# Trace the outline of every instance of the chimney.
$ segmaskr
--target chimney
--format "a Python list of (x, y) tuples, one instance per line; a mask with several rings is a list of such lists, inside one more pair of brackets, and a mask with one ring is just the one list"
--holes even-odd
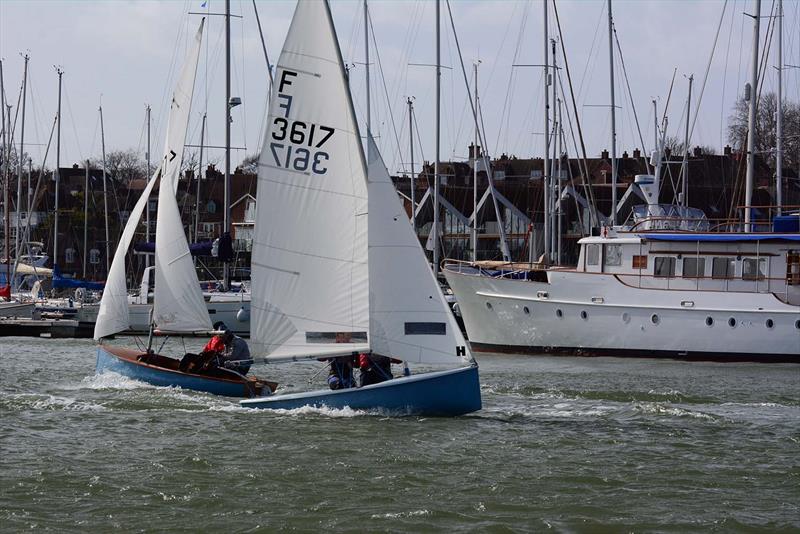
[(669, 159), (671, 155), (671, 149), (668, 147), (667, 146), (664, 150), (665, 159)]
[(693, 155), (696, 157), (700, 157), (703, 155), (703, 151), (701, 147), (697, 146), (696, 146), (693, 151)]
[(640, 159), (641, 157), (641, 153), (640, 149), (636, 148), (633, 152), (633, 158), (636, 159)]
[(724, 155), (727, 156), (731, 156), (732, 154), (732, 149), (730, 145), (726, 145), (724, 148)]
[(604, 149), (601, 153), (601, 159), (609, 160), (609, 153), (607, 149)]
[(480, 146), (477, 146), (472, 143), (468, 146), (469, 160), (473, 160), (480, 156), (480, 152), (481, 148)]
[(623, 160), (624, 159), (628, 159), (629, 155), (628, 155), (627, 151), (624, 151), (622, 155)]

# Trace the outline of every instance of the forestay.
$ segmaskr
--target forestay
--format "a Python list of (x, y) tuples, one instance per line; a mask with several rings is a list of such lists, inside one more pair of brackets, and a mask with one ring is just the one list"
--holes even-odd
[(251, 344), (256, 351), (272, 359), (314, 357), (368, 350), (369, 308), (367, 250), (368, 227), (367, 212), (366, 167), (328, 3), (301, 0), (297, 7), (277, 67), (276, 80), (268, 117), (269, 124), (259, 163), (257, 217), (252, 259)]
[(162, 171), (161, 185), (159, 191), (155, 251), (155, 283), (153, 321), (159, 329), (176, 332), (209, 331), (212, 327), (189, 248), (176, 198), (177, 187), (190, 111), (203, 27), (202, 21), (192, 47), (187, 58), (171, 102), (168, 131), (161, 167)]
[(375, 143), (371, 136), (368, 141), (369, 181), (368, 185), (369, 211), (370, 335), (370, 345), (374, 352), (412, 362), (439, 363), (456, 363), (471, 360), (471, 354), (429, 265)]

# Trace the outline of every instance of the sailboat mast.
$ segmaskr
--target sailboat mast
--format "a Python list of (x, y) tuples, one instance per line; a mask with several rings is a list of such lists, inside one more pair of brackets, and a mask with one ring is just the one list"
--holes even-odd
[(612, 189), (611, 223), (614, 227), (617, 223), (617, 181), (618, 175), (616, 149), (616, 135), (615, 90), (613, 38), (613, 26), (612, 1), (608, 0), (609, 62), (610, 95), (611, 105), (611, 145)]
[(102, 178), (103, 180), (103, 191), (104, 219), (106, 248), (106, 276), (110, 270), (111, 255), (110, 248), (110, 240), (108, 218), (107, 184), (106, 165), (104, 130), (104, 126), (102, 106), (99, 107), (101, 132), (101, 147), (103, 162)]
[(777, 99), (776, 150), (776, 193), (777, 215), (781, 215), (782, 211), (782, 181), (783, 127), (782, 83), (782, 77), (783, 63), (782, 56), (783, 34), (782, 28), (783, 12), (783, 4), (782, 0), (778, 0), (778, 58)]
[(411, 174), (410, 181), (411, 214), (411, 223), (416, 236), (416, 221), (415, 182), (414, 159), (413, 127), (413, 102), (411, 97), (407, 97), (407, 102), (409, 110), (409, 131), (410, 153)]
[(204, 137), (206, 125), (207, 114), (204, 112), (202, 119), (200, 138), (199, 167), (196, 182), (196, 202), (195, 217), (194, 232), (195, 240), (198, 241), (200, 217), (200, 204), (201, 182), (203, 171), (203, 161), (204, 141)]
[[(146, 104), (146, 117), (147, 139), (146, 165), (148, 181), (151, 177), (151, 107)], [(149, 196), (145, 207), (146, 219), (146, 243), (150, 243), (150, 230), (151, 226), (150, 221), (150, 209)], [(145, 256), (145, 269), (149, 268), (150, 264), (150, 255), (146, 253)]]
[(439, 191), (440, 187), (440, 132), (441, 126), (440, 122), (441, 108), (441, 54), (440, 31), (440, 1), (436, 0), (436, 7), (436, 81), (435, 142), (434, 194), (433, 213), (434, 222), (432, 228), (434, 233), (433, 238), (433, 272), (438, 281), (439, 265), (439, 220), (440, 216), (439, 203), (440, 195)]
[[(475, 117), (475, 123), (473, 153), (473, 217), (472, 226), (470, 230), (471, 236), (472, 259), (473, 263), (477, 261), (477, 227), (478, 223), (477, 202), (478, 158), (479, 147), (478, 146), (478, 138), (479, 126), (476, 112)], [(480, 61), (479, 60), (474, 63), (474, 89), (476, 108), (478, 110), (478, 66)]]
[(545, 110), (544, 117), (544, 129), (543, 133), (544, 139), (543, 176), (543, 200), (544, 204), (543, 221), (544, 261), (549, 264), (550, 254), (550, 223), (549, 219), (550, 209), (550, 199), (549, 190), (550, 186), (549, 157), (550, 150), (549, 143), (550, 120), (549, 116), (550, 112), (548, 88), (549, 82), (549, 73), (548, 24), (547, 20), (548, 14), (548, 0), (543, 1), (544, 12), (543, 16), (544, 52), (544, 106)]
[(369, 48), (369, 32), (368, 9), (367, 0), (364, 0), (363, 5), (364, 27), (365, 57), (365, 72), (366, 94), (366, 127), (368, 140), (371, 135), (371, 113), (370, 90), (370, 71)]
[(747, 158), (747, 166), (745, 192), (745, 231), (749, 233), (752, 229), (751, 222), (751, 214), (752, 192), (754, 178), (755, 164), (755, 130), (757, 103), (758, 57), (760, 22), (761, 0), (756, 0), (755, 5), (753, 40), (753, 52), (751, 62), (751, 77), (749, 97), (748, 135)]
[(550, 227), (550, 248), (551, 256), (548, 261), (553, 262), (557, 248), (556, 243), (557, 239), (556, 232), (556, 215), (555, 211), (557, 202), (555, 196), (556, 185), (560, 179), (560, 175), (556, 175), (557, 165), (558, 139), (558, 106), (557, 79), (558, 73), (556, 61), (556, 40), (551, 38), (552, 56), (552, 94), (553, 110), (552, 114), (553, 118), (553, 145), (552, 162), (550, 168), (549, 213)]
[(681, 205), (688, 208), (688, 165), (689, 143), (689, 132), (690, 114), (691, 98), (693, 79), (693, 74), (688, 77), (689, 85), (687, 100), (687, 106), (685, 132), (684, 152), (682, 166), (682, 184)]
[(85, 164), (85, 178), (84, 201), (84, 228), (83, 251), (83, 273), (82, 277), (85, 281), (87, 274), (87, 254), (88, 232), (88, 209), (89, 187), (90, 161), (86, 159)]
[(58, 76), (58, 107), (57, 114), (58, 124), (57, 128), (56, 151), (55, 186), (54, 225), (53, 254), (53, 266), (57, 265), (59, 248), (58, 247), (59, 235), (60, 183), (60, 157), (61, 125), (62, 121), (61, 108), (62, 82), (63, 70), (59, 67), (56, 68)]
[[(226, 74), (225, 85), (226, 89), (225, 148), (224, 202), (223, 234), (230, 231), (230, 192), (231, 188), (230, 165), (230, 132), (231, 116), (230, 112), (231, 106), (230, 98), (231, 88), (230, 25), (230, 0), (225, 0), (225, 56)], [(226, 260), (223, 264), (223, 287), (226, 292), (230, 286), (230, 274), (228, 264)]]
[(4, 210), (4, 229), (6, 272), (6, 285), (10, 286), (10, 223), (10, 212), (9, 208), (10, 190), (9, 162), (10, 150), (10, 106), (7, 107), (5, 103), (5, 90), (3, 76), (2, 60), (0, 60), (0, 107), (2, 107), (2, 117), (3, 141), (2, 148), (3, 164), (2, 168), (3, 182)]
[(29, 55), (25, 53), (24, 58), (24, 70), (22, 94), (21, 128), (20, 135), (20, 146), (18, 154), (17, 198), (16, 207), (16, 222), (15, 245), (15, 266), (19, 257), (20, 249), (20, 214), (22, 203), (22, 183), (24, 144), (25, 113), (26, 109), (26, 97), (27, 79)]

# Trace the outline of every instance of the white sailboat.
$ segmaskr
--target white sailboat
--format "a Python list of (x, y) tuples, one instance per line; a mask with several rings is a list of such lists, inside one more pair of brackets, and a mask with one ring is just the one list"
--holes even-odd
[(401, 377), (363, 387), (284, 394), (241, 401), (242, 407), (288, 409), (306, 406), (345, 407), (420, 414), (459, 415), (481, 409), (478, 369), (434, 278), (374, 143), (368, 138), (370, 162), (367, 166), (328, 2), (299, 1), (279, 60), (269, 112), (269, 127), (260, 158), (256, 228), (252, 265), (251, 341), (256, 354), (263, 354), (267, 362), (333, 358), (368, 352), (410, 362), (445, 365), (450, 369)]
[(177, 189), (188, 123), (203, 29), (202, 21), (188, 54), (171, 102), (164, 154), (160, 165), (136, 203), (124, 230), (112, 263), (95, 326), (94, 338), (98, 341), (96, 372), (112, 371), (157, 385), (175, 386), (229, 396), (258, 396), (275, 386), (224, 368), (201, 374), (180, 371), (180, 360), (153, 353), (149, 346), (146, 351), (128, 349), (102, 344), (102, 339), (131, 328), (125, 272), (125, 256), (155, 183), (160, 180), (158, 203), (155, 254), (155, 287), (151, 326), (151, 331), (180, 334), (210, 333), (212, 326), (191, 256), (175, 194)]

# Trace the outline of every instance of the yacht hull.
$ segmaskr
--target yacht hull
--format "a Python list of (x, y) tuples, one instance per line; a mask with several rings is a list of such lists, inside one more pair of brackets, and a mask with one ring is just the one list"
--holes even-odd
[(446, 277), (457, 298), (472, 348), (481, 351), (506, 351), (524, 353), (553, 353), (583, 355), (680, 358), (690, 360), (800, 362), (800, 308), (782, 302), (769, 293), (733, 293), (632, 288), (613, 275), (596, 275), (566, 271), (549, 271), (547, 281), (516, 280), (444, 270)]
[(376, 410), (393, 414), (411, 415), (456, 416), (476, 411), (481, 409), (481, 400), (477, 365), (450, 370), (426, 373), (396, 378), (377, 384), (356, 388), (336, 390), (322, 390), (273, 396), (240, 401), (241, 407), (268, 409), (283, 409), (287, 410), (305, 407), (324, 407), (337, 409), (348, 408), (359, 410)]

